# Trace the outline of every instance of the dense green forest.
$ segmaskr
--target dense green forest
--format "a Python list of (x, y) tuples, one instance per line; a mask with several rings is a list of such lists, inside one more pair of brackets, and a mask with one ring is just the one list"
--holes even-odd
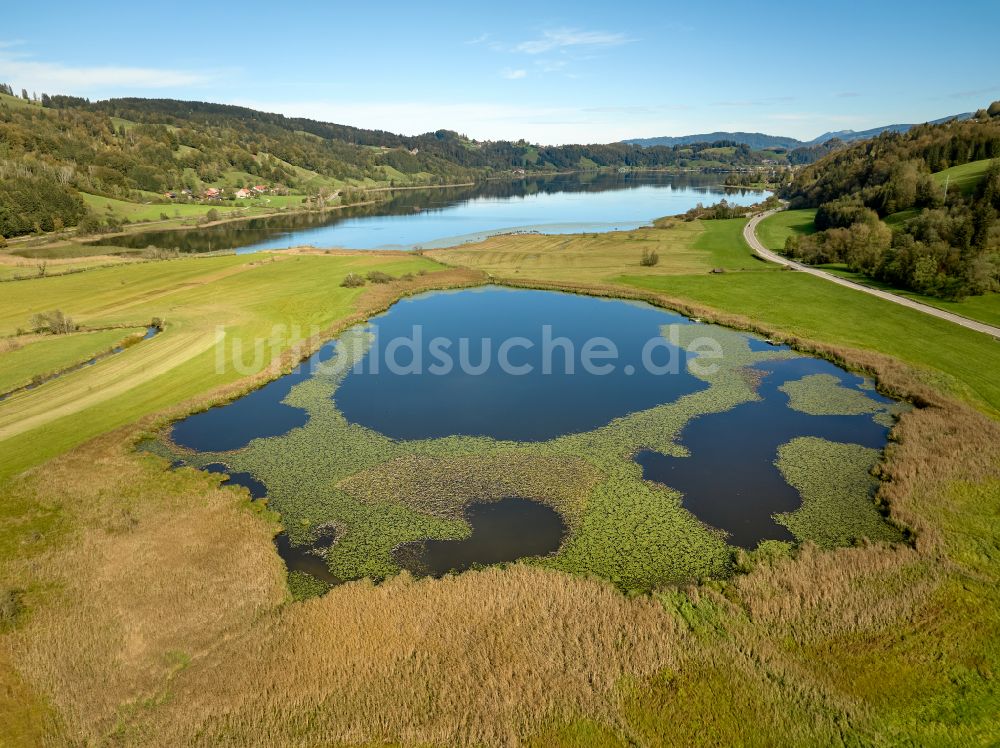
[(0, 87), (0, 237), (56, 230), (84, 223), (89, 231), (115, 227), (110, 217), (93, 215), (79, 193), (139, 202), (164, 201), (163, 192), (176, 192), (178, 199), (196, 200), (206, 188), (224, 188), (228, 197), (238, 189), (260, 183), (291, 194), (330, 195), (356, 188), (465, 182), (505, 174), (601, 168), (744, 169), (771, 163), (775, 154), (728, 142), (704, 143), (672, 147), (644, 148), (630, 144), (538, 146), (524, 142), (474, 141), (446, 129), (413, 137), (255, 111), (235, 106), (157, 99), (115, 99), (93, 103), (77, 97), (43, 94), (38, 101), (16, 96), (8, 84)]
[(793, 208), (816, 207), (815, 234), (790, 238), (786, 250), (795, 257), (811, 263), (846, 263), (850, 269), (896, 286), (951, 299), (1000, 289), (1000, 101), (968, 120), (918, 126), (903, 134), (889, 132), (832, 154), (797, 173), (791, 185), (782, 192)]

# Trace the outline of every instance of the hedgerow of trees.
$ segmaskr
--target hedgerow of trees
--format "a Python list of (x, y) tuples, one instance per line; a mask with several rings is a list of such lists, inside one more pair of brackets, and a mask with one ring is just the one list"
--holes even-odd
[[(801, 171), (784, 193), (794, 207), (816, 207), (815, 234), (790, 238), (785, 249), (792, 256), (810, 263), (845, 263), (852, 270), (897, 286), (940, 297), (954, 298), (1000, 290), (1000, 101), (966, 121), (915, 127), (906, 134), (888, 133), (840, 151)], [(932, 172), (985, 159), (995, 159), (972, 191), (949, 188), (932, 178)], [(882, 220), (893, 215), (894, 231)]]

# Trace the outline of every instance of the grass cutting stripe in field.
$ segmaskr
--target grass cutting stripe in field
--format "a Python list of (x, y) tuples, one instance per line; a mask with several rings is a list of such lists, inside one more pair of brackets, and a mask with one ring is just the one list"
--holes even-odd
[[(622, 232), (576, 235), (525, 235), (493, 237), (475, 245), (430, 251), (427, 255), (449, 264), (474, 267), (499, 277), (580, 282), (603, 282), (620, 274), (628, 267), (652, 276), (704, 273), (717, 269), (728, 271), (772, 270), (776, 268), (757, 259), (739, 242), (733, 243), (732, 238), (743, 224), (741, 219), (725, 221), (684, 221), (673, 219), (659, 222), (661, 227)], [(654, 251), (658, 256), (657, 264), (645, 268), (640, 263), (644, 251)]]
[(53, 336), (27, 336), (15, 338), (0, 339), (0, 394), (30, 383), (33, 379), (55, 373), (88, 360), (98, 354), (103, 353), (123, 342), (126, 338), (144, 332), (141, 328), (127, 328)]
[[(293, 344), (354, 313), (354, 303), (363, 290), (342, 288), (340, 282), (348, 272), (364, 274), (375, 268), (393, 275), (440, 270), (441, 266), (420, 257), (381, 253), (360, 253), (352, 255), (292, 254), (188, 258), (96, 270), (74, 275), (4, 284), (10, 291), (0, 299), (0, 332), (8, 334), (26, 323), (33, 313), (59, 308), (83, 325), (144, 324), (156, 316), (166, 321), (165, 331), (147, 343), (28, 392), (21, 393), (0, 405), (0, 450), (4, 450), (1, 479), (92, 437), (266, 368)], [(218, 329), (223, 327), (229, 347), (241, 340), (245, 351), (254, 351), (255, 340), (269, 341), (262, 357), (246, 356), (242, 373), (230, 365), (218, 370), (214, 345)]]
[(24, 280), (76, 272), (125, 263), (131, 261), (125, 257), (103, 254), (89, 254), (78, 259), (69, 257), (65, 258), (49, 258), (45, 257), (31, 258), (0, 252), (0, 280)]

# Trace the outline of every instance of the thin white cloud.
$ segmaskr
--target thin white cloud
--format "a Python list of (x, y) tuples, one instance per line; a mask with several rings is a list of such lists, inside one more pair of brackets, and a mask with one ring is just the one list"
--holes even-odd
[(826, 123), (849, 125), (857, 125), (864, 122), (864, 118), (853, 115), (841, 115), (818, 112), (782, 112), (764, 115), (766, 119), (784, 123), (799, 123), (819, 121)]
[(541, 58), (534, 61), (537, 69), (542, 72), (547, 73), (558, 72), (563, 70), (568, 66), (568, 61), (564, 59), (555, 60), (547, 58)]
[(729, 100), (717, 101), (712, 103), (713, 106), (734, 107), (759, 107), (768, 106), (780, 103), (788, 103), (796, 100), (796, 97), (790, 96), (776, 96), (757, 99)]
[(57, 62), (47, 62), (31, 59), (27, 54), (10, 52), (15, 43), (0, 43), (0, 79), (16, 84), (53, 93), (71, 93), (113, 89), (148, 89), (181, 87), (202, 84), (218, 76), (209, 72), (126, 66), (72, 66)]
[(958, 99), (997, 93), (1000, 89), (1000, 86), (992, 86), (981, 88), (954, 92), (948, 95), (948, 98)]
[(491, 33), (484, 33), (476, 37), (465, 41), (462, 44), (470, 46), (480, 45), (488, 41), (491, 37)]
[(512, 51), (532, 55), (541, 54), (557, 50), (565, 50), (575, 48), (601, 48), (621, 46), (634, 41), (623, 33), (602, 31), (588, 31), (572, 28), (559, 28), (543, 32), (541, 37), (520, 42), (514, 45)]
[(501, 76), (506, 79), (511, 80), (516, 80), (525, 78), (528, 74), (526, 69), (516, 69), (506, 68), (501, 71)]

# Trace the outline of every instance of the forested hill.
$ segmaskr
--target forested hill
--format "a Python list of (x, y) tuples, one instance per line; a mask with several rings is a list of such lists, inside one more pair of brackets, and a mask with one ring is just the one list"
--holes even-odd
[(787, 248), (792, 255), (813, 263), (846, 263), (850, 269), (901, 287), (943, 297), (954, 297), (1000, 290), (1000, 101), (967, 120), (917, 126), (904, 133), (889, 132), (836, 152), (801, 170), (783, 193), (793, 207), (816, 207), (816, 234), (791, 239)]
[(0, 95), (0, 237), (75, 226), (90, 213), (80, 193), (140, 202), (158, 201), (168, 191), (194, 198), (215, 187), (227, 195), (258, 183), (295, 194), (334, 194), (347, 188), (458, 182), (512, 173), (605, 168), (733, 169), (781, 162), (777, 154), (728, 142), (649, 148), (629, 144), (540, 146), (521, 141), (474, 141), (447, 129), (412, 137), (257, 111), (243, 107), (161, 99), (115, 99), (93, 103), (77, 97), (44, 95), (37, 102), (14, 96), (10, 85), (3, 84)]

